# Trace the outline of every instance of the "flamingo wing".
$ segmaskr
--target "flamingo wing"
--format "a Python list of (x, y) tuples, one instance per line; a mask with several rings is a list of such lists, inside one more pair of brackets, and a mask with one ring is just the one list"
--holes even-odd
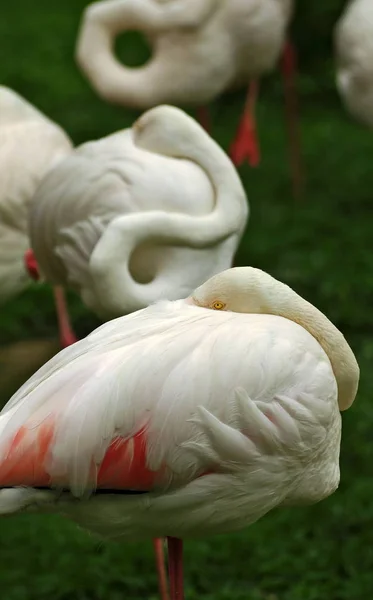
[[(187, 305), (183, 300), (174, 303), (164, 302), (129, 316), (109, 322), (73, 346), (65, 349), (39, 370), (14, 396), (0, 414), (0, 486), (58, 486), (69, 489), (78, 496), (97, 487), (142, 491), (184, 485), (207, 472), (223, 470), (234, 471), (238, 465), (248, 464), (263, 454), (280, 455), (287, 449), (300, 452), (306, 448), (307, 428), (312, 427), (312, 445), (326, 437), (325, 426), (336, 401), (336, 386), (329, 362), (317, 342), (298, 325), (277, 317), (216, 312)], [(269, 318), (271, 328), (264, 327)], [(294, 363), (298, 372), (294, 379)], [(306, 352), (303, 343), (310, 344)]]

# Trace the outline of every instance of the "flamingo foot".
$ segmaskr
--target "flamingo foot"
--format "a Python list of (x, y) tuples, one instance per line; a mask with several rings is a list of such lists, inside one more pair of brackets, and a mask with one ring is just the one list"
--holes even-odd
[(164, 555), (163, 540), (162, 538), (155, 538), (153, 541), (154, 548), (156, 560), (156, 566), (158, 575), (159, 591), (160, 596), (161, 600), (169, 600), (169, 599), (166, 570), (165, 567)]
[(245, 104), (244, 112), (235, 137), (230, 149), (230, 157), (236, 166), (241, 166), (246, 159), (251, 167), (255, 167), (259, 165), (260, 161), (260, 152), (256, 129), (255, 116), (255, 107), (259, 88), (257, 80), (250, 81), (250, 83)]
[(69, 318), (65, 296), (63, 288), (57, 285), (54, 289), (55, 303), (56, 307), (59, 326), (60, 338), (62, 347), (65, 348), (73, 344), (79, 340), (74, 333)]
[(207, 133), (211, 133), (211, 121), (209, 111), (207, 107), (199, 107), (197, 110), (197, 118), (202, 127), (205, 129)]
[(182, 540), (171, 537), (167, 537), (168, 545), (169, 576), (170, 584), (170, 592), (171, 600), (184, 600), (183, 571), (183, 544)]

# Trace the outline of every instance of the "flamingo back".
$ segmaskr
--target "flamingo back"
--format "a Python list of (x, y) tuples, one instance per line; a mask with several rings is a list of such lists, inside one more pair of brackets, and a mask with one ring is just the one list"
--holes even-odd
[[(164, 302), (105, 324), (83, 340), (59, 353), (26, 382), (4, 408), (0, 416), (0, 485), (61, 486), (80, 496), (99, 487), (150, 491), (176, 489), (209, 472), (228, 472), (254, 476), (260, 464), (263, 478), (279, 469), (283, 475), (282, 498), (315, 501), (333, 490), (339, 477), (340, 416), (338, 411), (336, 382), (327, 356), (314, 338), (300, 326), (281, 317), (217, 312), (187, 305), (183, 300), (172, 303)], [(311, 488), (307, 489), (302, 480), (307, 461), (319, 458)]]

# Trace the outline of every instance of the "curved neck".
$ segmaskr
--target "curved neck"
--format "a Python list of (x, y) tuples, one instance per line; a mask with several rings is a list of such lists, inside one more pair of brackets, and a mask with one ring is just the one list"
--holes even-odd
[[(113, 51), (114, 39), (121, 31), (137, 29), (141, 30), (144, 16), (134, 0), (110, 0), (92, 4), (86, 9), (78, 36), (75, 55), (78, 64), (100, 96), (110, 102), (117, 104), (133, 105), (137, 108), (147, 106), (146, 99), (147, 93), (150, 106), (152, 102), (152, 92), (147, 82), (148, 80), (153, 81), (151, 63), (139, 68), (131, 69), (121, 64), (116, 58)], [(151, 14), (145, 11), (148, 20), (152, 21)]]
[(141, 108), (146, 108), (160, 103), (164, 96), (162, 76), (163, 65), (167, 60), (167, 56), (152, 58), (146, 65), (136, 68), (129, 68), (119, 62), (114, 55), (113, 50), (114, 40), (117, 35), (126, 31), (136, 30), (152, 36), (168, 30), (174, 30), (181, 27), (196, 27), (206, 19), (217, 6), (216, 0), (194, 0), (173, 2), (162, 4), (153, 0), (107, 0), (90, 5), (85, 11), (76, 46), (76, 59), (79, 65), (101, 96), (111, 102)]
[[(134, 139), (135, 145), (143, 149), (172, 157), (192, 161), (204, 170), (212, 185), (215, 195), (215, 205), (210, 214), (198, 218), (181, 215), (165, 215), (162, 228), (159, 217), (157, 227), (163, 230), (162, 235), (196, 248), (201, 248), (218, 243), (235, 234), (239, 239), (245, 228), (249, 213), (249, 208), (244, 188), (238, 175), (231, 161), (220, 147), (204, 130), (194, 119), (182, 113), (184, 121), (180, 130), (176, 125), (174, 135), (163, 141), (147, 139), (146, 125), (142, 131), (141, 118), (133, 125)], [(182, 112), (167, 106), (154, 109), (159, 112), (161, 108)]]
[(274, 310), (269, 311), (273, 314), (284, 317), (297, 323), (309, 332), (319, 343), (329, 358), (338, 387), (338, 400), (340, 411), (345, 410), (350, 407), (356, 397), (360, 373), (357, 361), (351, 349), (343, 335), (324, 314), (311, 304), (302, 298), (287, 286), (283, 284), (286, 290), (282, 301), (274, 304)]
[[(132, 214), (117, 218), (111, 222), (97, 244), (90, 258), (90, 268), (95, 294), (99, 299), (101, 306), (109, 312), (116, 315), (122, 315), (124, 306), (129, 313), (145, 307), (161, 299), (176, 299), (187, 296), (191, 291), (190, 281), (184, 277), (179, 268), (175, 270), (168, 264), (160, 268), (151, 282), (143, 284), (135, 281), (129, 269), (131, 257), (135, 249), (145, 242), (149, 243), (178, 246), (191, 247), (190, 239), (200, 219), (206, 218), (159, 211)], [(232, 256), (238, 243), (238, 238), (236, 244), (232, 243), (231, 248), (227, 248), (223, 263), (219, 256), (215, 262), (213, 271), (217, 272), (230, 266), (226, 261), (227, 254)], [(197, 247), (204, 248), (202, 243)], [(221, 241), (217, 240), (215, 246)]]
[[(152, 283), (140, 284), (134, 281), (129, 269), (130, 258), (135, 249), (144, 241), (200, 249), (213, 249), (230, 238), (232, 259), (246, 225), (249, 210), (244, 189), (232, 163), (220, 148), (203, 130), (197, 123), (190, 119), (191, 126), (178, 137), (177, 148), (170, 152), (156, 152), (177, 158), (189, 159), (201, 167), (209, 178), (215, 193), (215, 205), (211, 213), (201, 216), (192, 216), (180, 213), (173, 213), (162, 211), (150, 211), (118, 217), (109, 225), (95, 248), (90, 260), (90, 266), (97, 295), (102, 295), (101, 303), (104, 308), (109, 301), (111, 311), (117, 314), (123, 314), (123, 302), (131, 308), (128, 312), (136, 310), (162, 298), (175, 298), (174, 280), (168, 276), (169, 272), (160, 272)], [(134, 142), (138, 146), (148, 150), (147, 137), (141, 135), (141, 126), (137, 126), (140, 131), (140, 135), (136, 135), (136, 123), (134, 129)], [(185, 285), (185, 295), (191, 292)], [(222, 268), (230, 266), (226, 264)]]
[(158, 272), (153, 281), (145, 284), (139, 283), (134, 279), (130, 271), (130, 262), (133, 252), (144, 242), (175, 241), (170, 236), (165, 240), (164, 232), (167, 228), (163, 221), (169, 214), (159, 212), (156, 219), (152, 218), (153, 213), (141, 213), (120, 217), (111, 222), (97, 244), (90, 258), (90, 269), (94, 290), (94, 296), (98, 298), (103, 313), (119, 316), (141, 309), (161, 299), (167, 299), (170, 293), (170, 299), (175, 293), (175, 281), (169, 277), (170, 270)]

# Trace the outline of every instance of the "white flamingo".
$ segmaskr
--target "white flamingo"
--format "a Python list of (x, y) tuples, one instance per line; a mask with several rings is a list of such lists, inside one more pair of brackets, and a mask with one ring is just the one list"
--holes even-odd
[[(28, 233), (28, 215), (31, 199), (43, 177), (71, 152), (72, 148), (71, 142), (63, 130), (14, 91), (4, 86), (0, 86), (0, 303), (6, 302), (26, 288), (30, 282), (24, 258), (30, 244)], [(69, 322), (62, 288), (56, 286), (54, 290), (62, 342), (65, 346), (75, 340)]]
[(168, 536), (171, 600), (182, 599), (182, 539), (243, 529), (277, 506), (318, 502), (335, 491), (340, 480), (339, 459), (341, 431), (340, 411), (350, 407), (356, 396), (360, 370), (346, 339), (322, 313), (288, 287), (258, 269), (243, 267), (228, 270), (210, 279), (185, 300), (163, 302), (105, 324), (81, 341), (59, 353), (23, 385), (0, 413), (0, 486), (0, 513), (4, 515), (23, 510), (61, 512), (89, 530), (109, 538), (125, 539)]
[(30, 235), (34, 252), (42, 273), (51, 283), (73, 286), (91, 310), (104, 317), (110, 318), (132, 312), (162, 299), (175, 300), (184, 297), (209, 277), (231, 266), (234, 255), (247, 222), (248, 206), (244, 189), (231, 161), (200, 125), (182, 111), (174, 107), (160, 106), (149, 111), (134, 123), (133, 127), (79, 147), (44, 179), (33, 199), (30, 211)]
[[(283, 51), (286, 101), (290, 129), (291, 155), (295, 193), (299, 193), (301, 184), (298, 131), (293, 118), (297, 110), (294, 84), (295, 54), (290, 42), (285, 43), (288, 26), (292, 16), (293, 0), (104, 0), (91, 4), (85, 9), (77, 42), (76, 57), (79, 66), (100, 96), (110, 102), (140, 109), (147, 109), (163, 103), (185, 106), (209, 103), (229, 89), (245, 86), (251, 81), (244, 112), (235, 141), (231, 148), (232, 159), (239, 166), (247, 157), (252, 167), (259, 163), (259, 152), (255, 123), (255, 106), (258, 90), (257, 79), (274, 69)], [(119, 33), (134, 29), (143, 32), (153, 50), (151, 60), (141, 68), (129, 68), (121, 64), (113, 54), (114, 40)], [(200, 119), (208, 130), (206, 112), (202, 109)]]
[(337, 23), (334, 34), (337, 65), (337, 88), (348, 111), (358, 120), (373, 128), (373, 3), (369, 0), (353, 0), (348, 3), (345, 11)]

